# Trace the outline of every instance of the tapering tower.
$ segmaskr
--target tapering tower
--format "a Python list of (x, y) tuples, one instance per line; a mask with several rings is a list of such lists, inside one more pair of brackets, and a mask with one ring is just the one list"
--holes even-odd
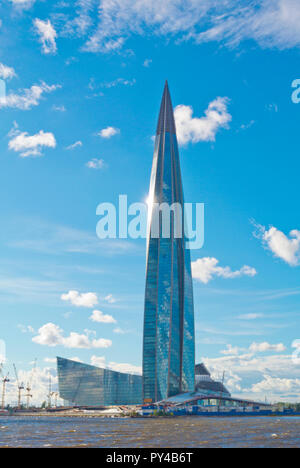
[[(167, 81), (166, 82), (161, 105), (157, 129), (148, 203), (148, 222), (147, 259), (144, 325), (143, 358), (143, 397), (145, 402), (155, 402), (186, 391), (193, 391), (195, 383), (195, 352), (193, 291), (191, 269), (190, 251), (185, 248), (184, 227), (184, 202), (177, 140), (173, 109)], [(162, 204), (170, 206), (168, 222), (161, 212), (157, 215), (157, 206)], [(180, 219), (182, 235), (178, 235), (178, 220), (172, 208), (174, 204), (181, 209), (182, 215)], [(166, 227), (166, 222), (169, 223), (169, 236)]]

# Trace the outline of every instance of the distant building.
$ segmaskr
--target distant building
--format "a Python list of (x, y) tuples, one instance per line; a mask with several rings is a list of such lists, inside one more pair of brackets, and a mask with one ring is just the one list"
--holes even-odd
[[(147, 244), (147, 264), (145, 298), (143, 356), (143, 398), (145, 403), (156, 402), (183, 392), (194, 391), (195, 381), (195, 350), (193, 290), (191, 268), (190, 251), (186, 247), (184, 235), (184, 201), (177, 138), (172, 104), (168, 87), (166, 82), (161, 105), (156, 135), (148, 205), (149, 228)], [(166, 204), (170, 209), (175, 204), (179, 206), (183, 215), (180, 220), (182, 236), (175, 235), (175, 215), (169, 217), (167, 221), (170, 235), (164, 236), (162, 216), (158, 219), (154, 207), (158, 205)]]
[(196, 377), (195, 392), (197, 393), (215, 395), (224, 396), (231, 396), (230, 392), (225, 387), (222, 382), (215, 381), (211, 378), (211, 374), (207, 369), (204, 364), (198, 364), (195, 368), (195, 379)]
[(107, 369), (97, 367), (66, 359), (58, 357), (57, 362), (59, 389), (60, 398), (66, 401), (71, 406), (99, 407), (102, 406), (127, 405), (142, 404), (142, 376), (117, 372)]

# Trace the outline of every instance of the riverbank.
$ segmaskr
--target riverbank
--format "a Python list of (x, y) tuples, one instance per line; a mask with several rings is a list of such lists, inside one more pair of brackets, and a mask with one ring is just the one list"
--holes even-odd
[(0, 425), (2, 418), (12, 417), (33, 418), (50, 418), (54, 419), (61, 418), (81, 418), (88, 419), (95, 418), (124, 419), (128, 418), (135, 419), (164, 419), (189, 417), (196, 418), (241, 418), (245, 419), (250, 418), (264, 417), (269, 418), (300, 418), (300, 413), (262, 412), (245, 413), (239, 412), (234, 413), (230, 412), (226, 413), (222, 412), (206, 412), (194, 414), (164, 414), (142, 415), (132, 410), (124, 411), (118, 411), (114, 409), (100, 410), (89, 410), (69, 409), (71, 410), (55, 411), (16, 411), (9, 414), (1, 415), (0, 413)]

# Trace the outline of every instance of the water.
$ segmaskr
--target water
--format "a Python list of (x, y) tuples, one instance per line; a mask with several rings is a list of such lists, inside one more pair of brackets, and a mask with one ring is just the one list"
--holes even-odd
[(69, 447), (140, 448), (144, 447), (159, 448), (232, 447), (273, 447), (300, 447), (300, 417), (289, 417), (279, 418), (275, 417), (231, 418), (182, 417), (171, 419), (114, 419), (93, 417), (26, 417), (0, 417), (0, 448), (7, 447)]

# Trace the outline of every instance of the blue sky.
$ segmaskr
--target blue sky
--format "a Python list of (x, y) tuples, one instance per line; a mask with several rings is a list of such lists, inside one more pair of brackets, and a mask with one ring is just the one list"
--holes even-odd
[[(117, 203), (119, 194), (127, 194), (130, 204), (147, 198), (153, 152), (153, 140), (164, 82), (168, 78), (176, 116), (186, 202), (205, 202), (205, 244), (202, 250), (192, 252), (194, 280), (197, 361), (204, 360), (217, 378), (225, 368), (227, 385), (234, 394), (259, 398), (269, 395), (273, 400), (300, 400), (300, 363), (292, 359), (293, 342), (299, 338), (300, 287), (299, 280), (300, 246), (299, 204), (299, 130), (300, 106), (292, 102), (292, 81), (299, 79), (300, 7), (297, 1), (283, 0), (256, 2), (215, 2), (174, 1), (164, 0), (157, 7), (148, 1), (111, 0), (51, 1), (3, 0), (0, 7), (0, 76), (6, 83), (6, 97), (0, 97), (0, 193), (1, 197), (0, 266), (0, 338), (6, 342), (7, 370), (16, 362), (22, 379), (28, 379), (33, 359), (38, 356), (36, 393), (41, 400), (45, 394), (49, 369), (56, 383), (54, 357), (59, 355), (117, 369), (138, 371), (141, 365), (145, 258), (145, 241), (119, 240), (100, 241), (96, 236), (96, 206), (103, 202)], [(16, 399), (13, 380), (8, 391), (11, 400)]]

